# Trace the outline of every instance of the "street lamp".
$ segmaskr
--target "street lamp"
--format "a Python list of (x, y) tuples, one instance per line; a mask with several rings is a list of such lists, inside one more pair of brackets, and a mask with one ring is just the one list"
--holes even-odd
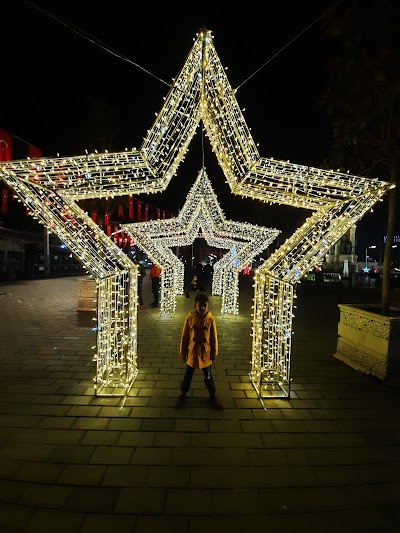
[(368, 263), (368, 250), (371, 249), (376, 249), (376, 245), (370, 245), (372, 246), (368, 246), (365, 251), (365, 268), (363, 269), (365, 273), (367, 273), (369, 272)]

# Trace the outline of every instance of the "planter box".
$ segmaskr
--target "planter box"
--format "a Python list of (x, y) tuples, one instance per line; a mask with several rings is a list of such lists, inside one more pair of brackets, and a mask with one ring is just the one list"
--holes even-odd
[(97, 292), (96, 279), (78, 279), (78, 302), (77, 311), (88, 311), (92, 312), (96, 311), (97, 307)]
[[(372, 375), (392, 386), (400, 386), (400, 317), (387, 317), (379, 314), (379, 306), (371, 304), (360, 305), (356, 304), (339, 304), (340, 314), (340, 320), (338, 326), (338, 334), (337, 351), (333, 356), (359, 371)], [(400, 314), (400, 309), (392, 309)]]

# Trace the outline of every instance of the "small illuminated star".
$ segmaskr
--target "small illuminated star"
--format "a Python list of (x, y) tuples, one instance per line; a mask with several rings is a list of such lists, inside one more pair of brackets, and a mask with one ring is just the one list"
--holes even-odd
[(175, 309), (176, 295), (184, 293), (184, 266), (170, 249), (171, 247), (191, 245), (200, 233), (210, 246), (230, 250), (222, 259), (214, 264), (213, 287), (213, 294), (222, 294), (222, 313), (238, 313), (239, 271), (257, 255), (267, 248), (279, 234), (280, 230), (227, 220), (224, 215), (205, 169), (202, 168), (188, 194), (185, 203), (176, 218), (124, 224), (120, 226), (151, 259), (162, 266), (161, 287), (161, 312), (172, 313)]

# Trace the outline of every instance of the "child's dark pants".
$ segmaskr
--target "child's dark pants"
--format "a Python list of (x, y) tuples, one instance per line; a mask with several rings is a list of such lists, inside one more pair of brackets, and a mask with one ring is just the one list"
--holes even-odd
[[(202, 369), (204, 377), (204, 382), (206, 386), (211, 397), (215, 396), (216, 389), (212, 375), (211, 369), (211, 365), (207, 367)], [(191, 367), (187, 364), (186, 370), (181, 383), (181, 390), (182, 394), (186, 394), (190, 388), (191, 382), (195, 368)]]

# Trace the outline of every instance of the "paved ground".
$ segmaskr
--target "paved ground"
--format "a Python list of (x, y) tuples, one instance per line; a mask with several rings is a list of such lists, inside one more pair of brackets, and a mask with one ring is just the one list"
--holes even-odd
[(93, 397), (94, 364), (92, 359), (95, 336), (91, 314), (77, 312), (77, 278), (0, 283), (0, 532), (115, 533), (211, 533), (225, 531), (236, 533), (281, 531), (306, 532), (400, 532), (400, 390), (391, 389), (377, 380), (361, 374), (331, 356), (335, 351), (339, 313), (336, 303), (379, 302), (379, 291), (372, 288), (344, 288), (299, 286), (292, 360), (292, 390), (290, 399), (267, 401), (265, 411), (249, 381), (251, 342), (249, 282), (241, 288), (240, 316), (227, 319), (219, 315), (219, 298), (211, 298), (211, 308), (218, 321), (220, 352), (213, 372), (225, 409), (219, 412), (209, 409), (201, 373), (196, 373), (187, 408), (177, 411), (172, 407), (184, 368), (177, 353), (183, 318), (195, 299), (180, 297), (176, 317), (159, 319), (158, 310), (150, 308), (151, 296), (147, 278), (144, 288), (146, 309), (140, 311), (138, 343), (140, 373), (122, 410), (119, 399)]

